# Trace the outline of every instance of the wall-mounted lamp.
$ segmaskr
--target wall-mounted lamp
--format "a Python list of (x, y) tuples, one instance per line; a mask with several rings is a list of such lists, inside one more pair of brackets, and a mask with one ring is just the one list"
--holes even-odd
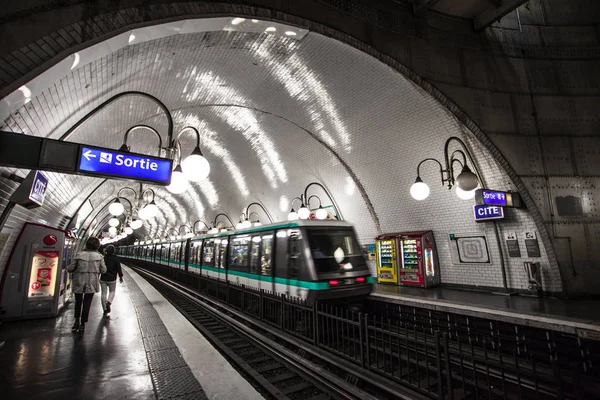
[[(337, 214), (337, 219), (343, 220), (339, 208), (328, 190), (321, 184), (317, 182), (312, 182), (305, 188), (304, 193), (299, 197), (292, 198), (292, 207), (290, 212), (288, 215), (288, 220), (307, 219), (310, 217), (310, 199), (316, 197), (319, 201), (319, 207), (315, 214), (315, 218), (322, 220), (326, 219), (328, 215), (327, 211), (322, 206), (321, 198), (312, 194), (309, 198), (307, 195), (308, 190), (311, 186), (316, 185), (322, 188), (322, 189), (329, 198)], [(301, 201), (301, 205), (296, 214), (293, 203), (296, 199)]]
[(181, 149), (180, 145), (178, 141), (174, 141), (174, 145), (173, 148), (176, 149), (177, 158), (178, 162), (177, 162), (175, 167), (171, 174), (171, 183), (166, 187), (168, 191), (174, 194), (179, 194), (184, 193), (188, 186), (188, 178), (183, 172), (181, 165)]
[(178, 139), (186, 130), (191, 130), (195, 133), (196, 139), (196, 146), (190, 156), (186, 157), (182, 162), (183, 172), (189, 181), (196, 182), (201, 181), (207, 178), (210, 172), (210, 165), (206, 158), (203, 155), (200, 149), (200, 134), (196, 128), (189, 126), (182, 129), (178, 135)]
[[(251, 212), (249, 215), (249, 217), (251, 225), (257, 227), (262, 225), (262, 223), (260, 221), (259, 215), (255, 212)], [(251, 217), (253, 214), (256, 215), (256, 221), (252, 221), (252, 219)]]
[[(231, 229), (235, 226), (230, 217), (225, 213), (220, 213), (216, 215), (212, 224), (212, 228), (210, 229), (208, 233), (218, 233), (219, 229), (217, 224), (217, 220), (219, 216), (223, 216), (226, 217), (230, 224)], [(221, 229), (221, 231), (225, 231), (228, 229), (224, 228), (226, 229)]]
[(242, 213), (239, 221), (237, 225), (236, 223), (236, 229), (245, 229), (251, 227), (252, 225), (248, 218), (248, 216), (244, 213)]
[(326, 210), (322, 207), (321, 199), (316, 195), (311, 195), (309, 198), (308, 196), (307, 203), (310, 208), (310, 201), (313, 197), (318, 199), (319, 201), (319, 207), (315, 213), (315, 217), (320, 220), (324, 220), (327, 218), (328, 214)]
[(146, 125), (135, 125), (127, 130), (124, 136), (123, 144), (119, 149), (119, 151), (124, 152), (129, 152), (130, 148), (127, 144), (128, 138), (130, 134), (136, 131), (141, 130), (145, 130), (154, 133), (157, 138), (159, 143), (157, 151), (157, 156), (161, 158), (162, 142), (162, 138), (158, 131), (151, 127)]
[[(253, 214), (257, 214), (257, 222), (260, 223), (260, 219), (257, 213), (253, 212), (249, 214), (249, 209), (253, 206), (257, 206), (261, 208), (271, 223), (273, 223), (273, 219), (268, 211), (262, 204), (257, 202), (253, 202), (248, 205), (245, 210), (245, 214), (249, 217)], [(255, 221), (255, 226), (257, 226)]]
[[(433, 158), (426, 158), (419, 163), (417, 169), (417, 177), (414, 184), (410, 187), (410, 194), (416, 200), (424, 200), (429, 196), (430, 190), (428, 185), (421, 180), (420, 175), (420, 166), (427, 161), (435, 161), (439, 166), (442, 185), (447, 184), (448, 189), (452, 189), (456, 184), (456, 193), (459, 198), (464, 199), (468, 199), (473, 198), (475, 190), (479, 184), (479, 180), (477, 174), (473, 173), (467, 164), (467, 155), (472, 165), (476, 167), (472, 157), (463, 141), (460, 138), (452, 136), (446, 141), (444, 149), (444, 155), (445, 167), (437, 160)], [(452, 141), (456, 141), (461, 145), (464, 150), (456, 150), (449, 155), (449, 145)], [(455, 161), (462, 165), (461, 173), (455, 178), (453, 168)], [(454, 156), (459, 153), (462, 157), (462, 162)]]
[(192, 225), (192, 227), (194, 234), (203, 232), (201, 231), (203, 230), (197, 231), (196, 228), (196, 224), (200, 222), (206, 227), (206, 231), (207, 233), (210, 229), (210, 227), (203, 221), (199, 219), (200, 220), (195, 221)]
[(184, 227), (189, 231), (182, 236), (180, 237), (186, 238), (184, 239), (190, 238), (194, 236), (194, 234), (191, 228), (188, 226), (184, 224), (178, 228), (179, 233), (181, 233), (181, 228)]
[(289, 214), (288, 215), (288, 221), (298, 220), (299, 219), (299, 215), (298, 214), (295, 210), (294, 205), (294, 200), (299, 200), (301, 203), (301, 208), (305, 207), (304, 204), (303, 200), (299, 197), (294, 197), (291, 201), (291, 209)]
[(143, 220), (152, 218), (157, 215), (159, 210), (154, 201), (155, 197), (155, 192), (151, 189), (146, 189), (142, 194), (142, 198), (145, 198), (145, 193), (151, 193), (152, 196), (150, 201), (146, 205), (142, 207), (138, 213), (138, 217)]
[[(166, 233), (169, 239), (173, 241), (178, 239), (179, 232), (174, 228), (169, 228)], [(170, 232), (170, 236), (169, 234)]]

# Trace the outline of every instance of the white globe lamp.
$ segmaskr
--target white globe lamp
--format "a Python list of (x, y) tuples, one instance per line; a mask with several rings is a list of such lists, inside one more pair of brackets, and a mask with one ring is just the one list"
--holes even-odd
[(171, 183), (167, 187), (168, 191), (174, 194), (182, 194), (187, 189), (188, 185), (188, 179), (184, 173), (183, 173), (181, 165), (177, 165), (173, 171), (171, 177)]
[(410, 191), (411, 196), (416, 200), (420, 201), (425, 199), (429, 196), (430, 192), (430, 190), (427, 184), (422, 181), (420, 177), (417, 177), (415, 183), (411, 186)]
[(133, 228), (129, 227), (126, 227), (124, 230), (125, 234), (128, 235), (132, 234), (133, 232)]
[(158, 208), (155, 203), (153, 199), (149, 204), (148, 204), (139, 212), (143, 214), (144, 215), (138, 215), (143, 219), (147, 219), (155, 217), (158, 213)]
[(135, 230), (140, 228), (143, 224), (143, 221), (140, 219), (135, 219), (130, 223), (130, 227)]
[(109, 226), (112, 227), (116, 227), (120, 225), (120, 221), (116, 218), (112, 217), (108, 222)]
[(247, 218), (246, 220), (242, 222), (242, 228), (249, 228), (253, 225), (252, 224)]
[(114, 236), (115, 234), (116, 236), (117, 231), (116, 227), (112, 227), (112, 225), (108, 230), (109, 234)]
[(298, 215), (293, 208), (288, 215), (288, 221), (298, 220)]
[(310, 215), (310, 211), (307, 207), (303, 205), (298, 211), (298, 215), (299, 219), (308, 219)]
[(190, 156), (189, 156), (183, 160), (182, 165), (183, 172), (189, 181), (196, 182), (202, 181), (207, 178), (210, 172), (210, 165), (206, 158), (202, 154), (199, 147), (196, 147)]
[(455, 185), (455, 192), (458, 198), (462, 199), (463, 200), (469, 200), (474, 198), (475, 194), (475, 189), (467, 191), (463, 190), (459, 187)]
[(123, 214), (124, 210), (124, 207), (117, 198), (109, 207), (109, 213), (114, 216), (119, 216)]
[(462, 170), (460, 174), (456, 177), (456, 183), (458, 187), (465, 191), (470, 191), (475, 189), (478, 185), (478, 179), (477, 175), (473, 173), (467, 165), (465, 165)]
[(326, 219), (328, 214), (326, 210), (321, 207), (318, 207), (320, 208), (316, 211), (315, 215), (317, 219), (322, 220)]

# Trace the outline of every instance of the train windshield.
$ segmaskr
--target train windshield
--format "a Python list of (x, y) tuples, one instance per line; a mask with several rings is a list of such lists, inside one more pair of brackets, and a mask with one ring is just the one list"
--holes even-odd
[(352, 229), (341, 229), (337, 230), (327, 229), (309, 229), (307, 233), (312, 256), (317, 274), (347, 271), (368, 270), (364, 257), (359, 247)]

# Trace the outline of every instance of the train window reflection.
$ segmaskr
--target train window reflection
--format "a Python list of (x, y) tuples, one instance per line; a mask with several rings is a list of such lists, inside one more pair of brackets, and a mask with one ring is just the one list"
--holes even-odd
[(245, 271), (249, 271), (249, 252), (250, 236), (242, 236), (238, 237), (234, 237), (230, 242), (230, 250), (229, 248), (230, 259), (229, 268), (234, 270)]
[(351, 264), (353, 270), (367, 270), (368, 268), (357, 242), (353, 230), (348, 230), (313, 229), (308, 231), (308, 236), (310, 248), (313, 260), (317, 273), (321, 273), (336, 272), (345, 269), (344, 265)]

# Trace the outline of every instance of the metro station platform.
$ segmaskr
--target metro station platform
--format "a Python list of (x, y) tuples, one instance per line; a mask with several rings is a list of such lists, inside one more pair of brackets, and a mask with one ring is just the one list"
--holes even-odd
[(108, 318), (103, 317), (99, 293), (94, 298), (86, 332), (80, 335), (71, 333), (73, 322), (73, 303), (69, 304), (56, 318), (4, 323), (0, 328), (0, 342), (5, 342), (0, 351), (0, 391), (4, 399), (208, 399), (259, 399), (263, 398), (164, 297), (134, 271), (125, 267), (125, 284), (118, 284), (113, 309)]
[(419, 288), (380, 284), (376, 284), (373, 292), (370, 297), (373, 300), (434, 310), (502, 321), (580, 335), (592, 335), (600, 337), (600, 300), (567, 300), (519, 295), (511, 296), (486, 292), (462, 290), (443, 287), (427, 288)]

